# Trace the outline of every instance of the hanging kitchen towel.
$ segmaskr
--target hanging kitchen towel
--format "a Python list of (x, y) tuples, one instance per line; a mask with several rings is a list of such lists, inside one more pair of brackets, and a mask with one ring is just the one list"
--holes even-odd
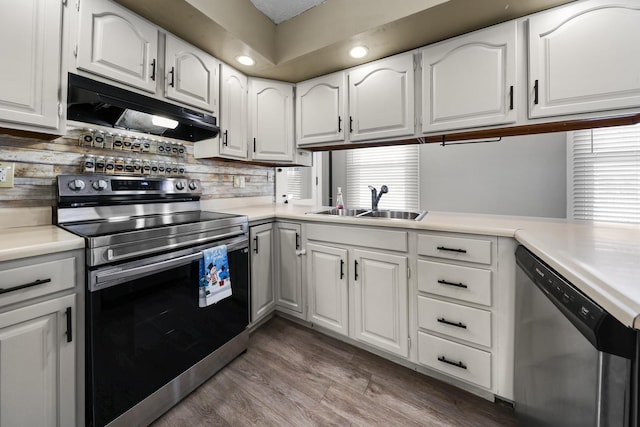
[(203, 250), (203, 256), (200, 260), (199, 302), (199, 307), (206, 307), (232, 295), (231, 282), (229, 271), (227, 251), (226, 244)]

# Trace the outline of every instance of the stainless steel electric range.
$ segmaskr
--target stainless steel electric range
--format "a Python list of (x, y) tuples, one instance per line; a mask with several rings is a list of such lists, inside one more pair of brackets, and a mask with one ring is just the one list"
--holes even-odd
[[(145, 425), (154, 420), (247, 348), (249, 311), (248, 221), (246, 217), (200, 210), (200, 181), (181, 178), (137, 177), (105, 175), (66, 175), (58, 177), (57, 225), (86, 239), (86, 258), (85, 326), (86, 334), (86, 423), (90, 426), (119, 425)], [(226, 244), (232, 295), (210, 306), (199, 307), (200, 262), (204, 249)]]

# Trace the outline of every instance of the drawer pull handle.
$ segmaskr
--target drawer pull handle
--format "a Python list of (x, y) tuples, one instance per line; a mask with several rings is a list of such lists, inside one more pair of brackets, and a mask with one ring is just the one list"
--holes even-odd
[(467, 250), (463, 249), (455, 248), (450, 248), (442, 246), (438, 246), (436, 250), (445, 251), (460, 253), (467, 253)]
[(455, 283), (444, 280), (438, 280), (439, 285), (440, 284), (457, 287), (462, 288), (468, 288), (468, 286), (462, 283)]
[(464, 329), (467, 329), (467, 326), (461, 322), (453, 322), (449, 321), (444, 318), (439, 318), (436, 320), (440, 323), (441, 323), (457, 327)]
[(46, 279), (39, 279), (29, 283), (13, 287), (8, 289), (0, 288), (0, 294), (2, 294), (14, 291), (31, 287), (51, 282), (52, 281), (51, 277)]
[(457, 362), (451, 361), (447, 359), (443, 356), (439, 357), (438, 356), (438, 361), (463, 369), (467, 370), (467, 366), (461, 361)]

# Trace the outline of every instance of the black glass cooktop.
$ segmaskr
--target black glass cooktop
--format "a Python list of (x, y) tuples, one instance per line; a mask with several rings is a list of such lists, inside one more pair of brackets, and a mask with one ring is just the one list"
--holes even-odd
[(59, 226), (75, 234), (85, 237), (93, 237), (113, 235), (135, 231), (181, 225), (226, 219), (238, 217), (238, 215), (232, 214), (203, 211), (192, 211), (177, 213), (152, 215), (121, 219), (116, 218), (97, 221), (65, 224)]

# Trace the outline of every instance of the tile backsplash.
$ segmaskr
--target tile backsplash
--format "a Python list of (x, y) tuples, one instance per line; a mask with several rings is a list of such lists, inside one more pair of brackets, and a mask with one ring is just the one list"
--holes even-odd
[[(83, 160), (86, 155), (105, 156), (123, 156), (136, 160), (155, 162), (177, 161), (184, 165), (186, 176), (193, 179), (201, 179), (204, 200), (223, 198), (269, 196), (273, 197), (275, 189), (273, 181), (273, 168), (269, 167), (215, 159), (193, 159), (193, 143), (183, 142), (186, 155), (178, 159), (153, 153), (136, 152), (124, 153), (79, 144), (80, 131), (71, 131), (67, 135), (51, 141), (19, 137), (0, 134), (0, 162), (9, 162), (15, 164), (14, 188), (0, 188), (0, 208), (17, 207), (32, 207), (55, 206), (56, 190), (56, 176), (63, 174), (80, 174), (83, 170)], [(233, 187), (235, 176), (244, 177), (244, 188)]]

